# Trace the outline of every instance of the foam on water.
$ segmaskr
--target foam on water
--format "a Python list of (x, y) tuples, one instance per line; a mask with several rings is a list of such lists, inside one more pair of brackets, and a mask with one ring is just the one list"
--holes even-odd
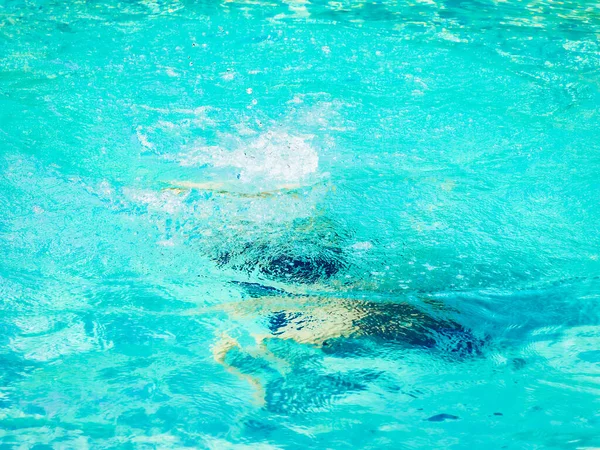
[[(299, 186), (318, 171), (318, 154), (309, 141), (310, 137), (304, 137), (292, 136), (284, 132), (275, 132), (267, 131), (248, 143), (243, 143), (233, 150), (228, 150), (217, 147), (195, 148), (192, 153), (182, 157), (181, 164), (188, 166), (200, 166), (204, 164), (209, 164), (215, 167), (231, 167), (237, 169), (237, 177), (241, 183), (253, 184), (264, 190), (271, 186)], [(230, 183), (234, 180), (226, 180)]]

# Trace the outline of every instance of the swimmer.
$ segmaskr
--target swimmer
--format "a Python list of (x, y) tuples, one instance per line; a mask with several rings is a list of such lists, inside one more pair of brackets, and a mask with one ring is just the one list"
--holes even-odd
[[(225, 312), (231, 318), (247, 327), (249, 323), (257, 324), (262, 331), (251, 334), (255, 343), (255, 347), (246, 349), (235, 339), (224, 333), (212, 348), (214, 359), (232, 373), (249, 382), (255, 387), (258, 404), (264, 404), (265, 391), (259, 379), (244, 373), (227, 361), (227, 354), (234, 349), (275, 364), (283, 376), (289, 368), (289, 363), (274, 355), (267, 346), (268, 341), (286, 340), (320, 349), (327, 353), (333, 353), (348, 340), (364, 338), (412, 347), (433, 348), (443, 339), (456, 341), (450, 351), (477, 355), (480, 342), (467, 330), (452, 320), (436, 318), (405, 302), (379, 302), (364, 300), (315, 296), (279, 295), (282, 291), (272, 291), (265, 296), (255, 297), (244, 301), (220, 305), (211, 309)], [(259, 292), (253, 284), (254, 292)]]

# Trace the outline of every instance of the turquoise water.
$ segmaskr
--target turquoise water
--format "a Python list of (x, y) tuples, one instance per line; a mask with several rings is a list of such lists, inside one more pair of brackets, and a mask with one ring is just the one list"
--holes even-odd
[(327, 1), (42, 1), (0, 0), (0, 448), (285, 449), (299, 448), (482, 449), (590, 449), (600, 447), (600, 8), (598, 1)]

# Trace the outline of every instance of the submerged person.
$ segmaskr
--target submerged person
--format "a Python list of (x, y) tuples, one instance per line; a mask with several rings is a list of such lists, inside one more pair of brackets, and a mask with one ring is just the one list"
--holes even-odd
[(218, 306), (219, 310), (224, 312), (231, 318), (244, 324), (244, 328), (257, 330), (251, 334), (255, 345), (245, 346), (225, 332), (212, 347), (213, 358), (229, 371), (246, 380), (254, 386), (259, 404), (264, 402), (265, 390), (258, 377), (245, 372), (227, 357), (234, 350), (251, 357), (274, 363), (274, 367), (284, 371), (289, 362), (273, 354), (268, 345), (272, 341), (288, 341), (317, 348), (328, 354), (339, 356), (349, 356), (360, 350), (361, 342), (369, 341), (377, 345), (392, 344), (402, 347), (429, 349), (437, 349), (443, 354), (464, 357), (477, 355), (481, 352), (482, 340), (478, 339), (468, 330), (453, 320), (435, 317), (406, 302), (376, 301), (318, 296), (293, 295), (273, 288), (264, 288), (257, 284), (247, 283), (252, 299)]
[(470, 332), (452, 320), (439, 318), (405, 302), (381, 302), (332, 296), (291, 294), (289, 290), (306, 291), (310, 288), (335, 289), (335, 285), (347, 283), (341, 276), (352, 266), (351, 249), (346, 235), (333, 219), (324, 214), (323, 200), (334, 188), (318, 172), (318, 154), (305, 140), (284, 135), (268, 134), (245, 147), (232, 151), (206, 155), (208, 163), (214, 167), (235, 167), (239, 172), (237, 178), (202, 182), (176, 181), (169, 183), (177, 192), (194, 191), (206, 193), (203, 198), (216, 198), (210, 219), (218, 226), (218, 232), (207, 233), (202, 247), (219, 269), (248, 274), (248, 279), (268, 280), (285, 286), (286, 292), (258, 284), (241, 284), (246, 291), (253, 291), (250, 299), (215, 307), (239, 322), (253, 338), (251, 345), (246, 345), (225, 332), (213, 347), (213, 358), (233, 373), (255, 386), (258, 397), (264, 401), (264, 387), (256, 376), (243, 370), (232, 359), (232, 353), (269, 362), (276, 368), (286, 367), (286, 361), (276, 356), (269, 348), (269, 343), (286, 341), (315, 347), (331, 354), (352, 354), (352, 341), (369, 341), (429, 349), (444, 346), (448, 352), (458, 354), (476, 354), (480, 345)]

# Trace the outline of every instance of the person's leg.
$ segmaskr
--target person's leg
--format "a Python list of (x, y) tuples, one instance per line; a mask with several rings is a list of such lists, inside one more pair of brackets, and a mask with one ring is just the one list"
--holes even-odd
[(227, 354), (232, 350), (236, 348), (241, 349), (241, 347), (236, 339), (232, 338), (227, 334), (223, 333), (220, 340), (212, 346), (212, 351), (214, 360), (224, 366), (228, 372), (249, 383), (255, 390), (255, 401), (259, 406), (263, 406), (265, 403), (265, 390), (259, 379), (240, 370), (226, 361)]

